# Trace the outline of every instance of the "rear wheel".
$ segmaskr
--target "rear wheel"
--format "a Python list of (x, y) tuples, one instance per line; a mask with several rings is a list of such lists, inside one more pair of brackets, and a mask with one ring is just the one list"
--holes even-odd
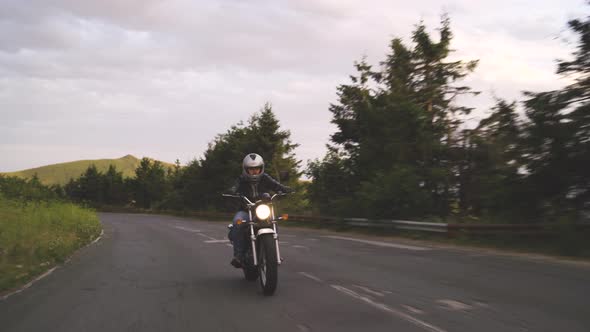
[(243, 259), (243, 271), (245, 279), (249, 281), (256, 281), (258, 278), (258, 270), (256, 266), (254, 266), (253, 258), (252, 254), (252, 250), (249, 245), (247, 251), (247, 252), (244, 258)]
[(273, 295), (276, 289), (278, 280), (278, 268), (276, 247), (276, 243), (272, 235), (273, 234), (266, 234), (261, 236), (260, 241), (258, 266), (258, 270), (260, 277), (260, 282), (264, 295)]

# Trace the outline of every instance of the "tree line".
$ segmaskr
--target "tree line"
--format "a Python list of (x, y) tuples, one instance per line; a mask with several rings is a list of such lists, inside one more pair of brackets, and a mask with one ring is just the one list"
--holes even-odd
[[(70, 180), (64, 187), (54, 186), (55, 189), (59, 188), (62, 197), (97, 207), (112, 206), (126, 206), (150, 209), (185, 210), (208, 210), (215, 211), (233, 209), (235, 204), (222, 198), (221, 194), (227, 191), (241, 172), (242, 160), (247, 153), (256, 152), (264, 156), (267, 173), (296, 189), (301, 189), (303, 185), (298, 179), (302, 173), (298, 170), (300, 163), (296, 158), (293, 151), (297, 146), (291, 142), (289, 131), (281, 128), (270, 104), (266, 104), (260, 111), (252, 115), (247, 123), (237, 123), (224, 133), (217, 136), (209, 145), (202, 158), (193, 160), (182, 168), (178, 159), (173, 167), (166, 167), (161, 162), (142, 157), (133, 177), (127, 178), (111, 164), (106, 172), (101, 172), (93, 165), (89, 166), (79, 178)], [(284, 203), (285, 207), (295, 211), (303, 211), (306, 207), (307, 202), (304, 196), (304, 190), (299, 190), (289, 201)], [(283, 176), (288, 173), (289, 179)], [(15, 179), (11, 181), (25, 181)]]
[(579, 38), (571, 60), (558, 60), (557, 74), (573, 77), (575, 82), (559, 90), (543, 92), (527, 92), (519, 103), (498, 99), (489, 116), (481, 120), (476, 128), (466, 130), (462, 119), (473, 110), (461, 104), (458, 96), (478, 93), (459, 83), (477, 67), (477, 61), (450, 60), (452, 35), (449, 19), (443, 16), (437, 42), (427, 33), (424, 24), (419, 24), (413, 33), (411, 46), (404, 44), (401, 39), (394, 39), (385, 60), (376, 68), (363, 61), (358, 62), (350, 83), (338, 86), (338, 102), (329, 107), (338, 130), (331, 137), (328, 155), (312, 163), (308, 171), (314, 180), (309, 188), (310, 199), (321, 213), (357, 215), (377, 217), (417, 218), (434, 217), (481, 218), (516, 222), (545, 220), (576, 219), (580, 211), (590, 208), (590, 88), (590, 21), (571, 20), (568, 25)]
[(31, 179), (23, 179), (16, 177), (8, 177), (0, 174), (0, 198), (22, 201), (23, 202), (46, 201), (51, 201), (65, 199), (65, 193), (62, 187), (58, 185), (47, 186), (42, 184), (35, 174)]
[[(422, 22), (415, 27), (410, 44), (399, 38), (393, 39), (384, 60), (375, 66), (363, 59), (355, 64), (356, 73), (350, 76), (350, 82), (337, 87), (338, 99), (329, 109), (337, 129), (330, 139), (327, 153), (323, 158), (311, 161), (303, 173), (293, 150), (299, 145), (292, 142), (289, 131), (281, 128), (270, 104), (265, 105), (245, 123), (239, 123), (214, 138), (202, 156), (183, 167), (166, 168), (159, 162), (144, 158), (132, 178), (125, 178), (112, 166), (104, 174), (91, 165), (81, 177), (53, 191), (72, 200), (100, 205), (133, 205), (138, 207), (162, 209), (221, 210), (229, 208), (220, 194), (229, 188), (240, 172), (242, 157), (254, 151), (264, 156), (267, 172), (297, 190), (297, 194), (285, 202), (286, 208), (298, 212), (312, 211), (317, 214), (382, 218), (452, 219), (518, 222), (576, 220), (590, 205), (590, 19), (569, 21), (569, 26), (578, 39), (570, 60), (558, 60), (557, 74), (571, 77), (573, 82), (560, 90), (524, 93), (522, 101), (509, 101), (498, 98), (486, 117), (473, 128), (467, 128), (464, 119), (474, 110), (462, 104), (463, 96), (479, 93), (461, 82), (477, 68), (478, 60), (457, 60), (452, 58), (453, 35), (448, 17), (443, 16), (435, 41)], [(279, 179), (283, 171), (291, 173), (290, 179)], [(305, 172), (311, 182), (298, 180)]]

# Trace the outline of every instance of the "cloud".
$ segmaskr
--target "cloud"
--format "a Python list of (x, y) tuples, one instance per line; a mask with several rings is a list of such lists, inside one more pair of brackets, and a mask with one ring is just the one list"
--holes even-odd
[(485, 92), (484, 96), (464, 101), (485, 109), (491, 105), (491, 92), (509, 99), (518, 97), (521, 90), (540, 90), (564, 84), (553, 75), (555, 57), (567, 57), (567, 48), (558, 39), (568, 19), (573, 17), (584, 2), (572, 0), (559, 3), (528, 1), (515, 3), (507, 0), (483, 3), (464, 0), (450, 1), (443, 5), (433, 1), (419, 0), (412, 2), (378, 0), (366, 2), (349, 0), (261, 1), (116, 0), (85, 2), (70, 0), (30, 1), (4, 0), (0, 6), (0, 129), (0, 154), (12, 156), (0, 161), (0, 172), (37, 166), (48, 161), (46, 153), (15, 153), (20, 145), (24, 151), (53, 151), (54, 161), (78, 160), (83, 150), (86, 158), (103, 150), (116, 155), (143, 154), (169, 161), (179, 158), (184, 162), (201, 155), (210, 140), (236, 122), (246, 120), (267, 101), (271, 101), (283, 127), (291, 130), (294, 142), (301, 143), (297, 156), (304, 160), (321, 157), (333, 127), (330, 123), (329, 103), (336, 102), (336, 85), (347, 82), (353, 62), (365, 55), (370, 63), (376, 65), (384, 59), (391, 37), (402, 37), (407, 43), (414, 25), (422, 19), (435, 34), (441, 12), (449, 11), (455, 36), (456, 58), (481, 60), (478, 70), (465, 83)]

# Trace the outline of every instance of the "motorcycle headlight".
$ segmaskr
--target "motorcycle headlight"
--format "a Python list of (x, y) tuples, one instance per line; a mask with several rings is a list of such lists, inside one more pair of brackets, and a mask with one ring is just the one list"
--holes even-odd
[(258, 206), (257, 206), (255, 211), (257, 218), (261, 220), (265, 220), (270, 216), (271, 212), (270, 207), (267, 205), (262, 204)]

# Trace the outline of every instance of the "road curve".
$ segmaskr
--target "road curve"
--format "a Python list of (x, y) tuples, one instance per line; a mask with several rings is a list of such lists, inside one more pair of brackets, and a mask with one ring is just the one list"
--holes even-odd
[(106, 231), (101, 240), (77, 253), (71, 261), (31, 287), (0, 302), (0, 331), (271, 331), (429, 331), (434, 332), (471, 331), (590, 331), (590, 309), (587, 298), (590, 294), (590, 267), (517, 257), (502, 256), (473, 251), (448, 249), (375, 240), (336, 233), (284, 228), (281, 233), (281, 250), (286, 262), (280, 267), (278, 289), (274, 297), (262, 297), (258, 284), (243, 280), (241, 272), (229, 266), (231, 250), (226, 240), (225, 223), (203, 222), (166, 216), (104, 213), (99, 215)]

